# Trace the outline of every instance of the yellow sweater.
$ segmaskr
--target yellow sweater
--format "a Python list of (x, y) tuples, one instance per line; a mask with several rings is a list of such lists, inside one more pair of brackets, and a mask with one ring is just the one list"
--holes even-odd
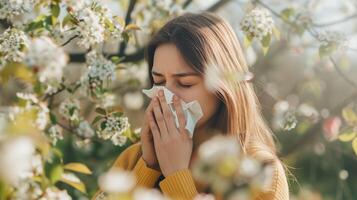
[[(131, 171), (136, 175), (137, 181), (137, 186), (143, 186), (149, 188), (157, 188), (165, 195), (172, 199), (192, 200), (198, 193), (204, 193), (203, 189), (199, 184), (195, 182), (189, 169), (178, 171), (164, 178), (161, 172), (155, 170), (147, 167), (145, 162), (140, 155), (142, 155), (140, 143), (136, 143), (129, 147), (121, 153), (113, 164), (112, 168), (120, 168)], [(259, 195), (255, 200), (288, 200), (289, 198), (288, 186), (284, 170), (279, 160), (272, 164), (274, 165), (274, 173), (272, 187), (266, 192)], [(100, 190), (93, 196), (92, 200), (104, 199), (104, 195)]]

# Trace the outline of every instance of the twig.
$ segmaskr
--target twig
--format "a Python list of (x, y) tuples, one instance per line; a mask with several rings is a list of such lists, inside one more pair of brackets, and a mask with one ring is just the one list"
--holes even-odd
[(72, 40), (78, 37), (78, 35), (74, 35), (76, 36), (73, 36), (67, 41), (60, 46), (64, 46), (71, 42)]
[(344, 74), (338, 66), (336, 62), (332, 57), (331, 55), (329, 58), (331, 62), (332, 62), (334, 67), (336, 70), (345, 81), (349, 84), (355, 89), (357, 90), (357, 84)]
[[(131, 15), (134, 9), (135, 5), (137, 1), (138, 0), (130, 0), (130, 1), (127, 11), (125, 19), (125, 25), (128, 25), (131, 21)], [(125, 43), (124, 41), (120, 43), (119, 52), (118, 54), (120, 58), (121, 57), (124, 56), (125, 52), (125, 50), (127, 46), (126, 41)]]
[(357, 13), (354, 14), (340, 19), (334, 21), (323, 23), (312, 23), (313, 26), (318, 27), (323, 27), (330, 26), (338, 24), (344, 23), (352, 19), (357, 18)]

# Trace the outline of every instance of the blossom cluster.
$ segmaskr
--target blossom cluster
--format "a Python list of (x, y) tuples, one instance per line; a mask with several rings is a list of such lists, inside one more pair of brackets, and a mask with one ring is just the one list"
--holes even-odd
[(121, 146), (125, 144), (127, 141), (127, 137), (124, 133), (130, 128), (130, 125), (127, 117), (119, 116), (118, 117), (115, 113), (105, 117), (105, 119), (98, 125), (98, 129), (97, 133), (99, 137), (105, 140), (110, 139), (112, 140), (113, 144)]
[(42, 36), (37, 38), (32, 39), (29, 46), (30, 52), (29, 50), (24, 59), (24, 62), (30, 67), (38, 74), (40, 82), (55, 81), (60, 81), (62, 77), (64, 68), (68, 62), (68, 57), (64, 50), (53, 42), (51, 38)]
[(123, 25), (119, 19), (118, 21), (118, 16), (113, 16), (109, 10), (109, 9), (102, 5), (94, 1), (89, 4), (87, 3), (78, 3), (72, 6), (70, 5), (68, 6), (74, 10), (70, 10), (76, 20), (76, 25), (74, 31), (74, 35), (77, 35), (79, 39), (77, 43), (78, 45), (87, 49), (90, 47), (93, 47), (103, 42), (107, 38), (120, 38), (121, 34), (124, 29)]
[(218, 135), (205, 142), (199, 147), (198, 154), (198, 159), (195, 163), (193, 169), (193, 174), (196, 180), (206, 185), (216, 194), (223, 194), (229, 199), (251, 199), (257, 192), (266, 190), (271, 186), (273, 173), (273, 167), (257, 160), (243, 153), (240, 148), (239, 144), (234, 137), (230, 137)]
[(83, 83), (85, 88), (89, 90), (89, 91), (92, 95), (93, 96), (99, 97), (100, 96), (104, 93), (103, 90), (108, 83), (116, 79), (115, 72), (116, 65), (113, 62), (107, 59), (101, 54), (94, 50), (93, 50), (87, 54), (86, 58), (88, 67), (88, 71), (84, 76), (82, 79), (82, 83)]
[(323, 32), (318, 34), (318, 40), (320, 41), (320, 45), (321, 47), (334, 46), (338, 49), (342, 49), (340, 50), (346, 49), (348, 45), (348, 41), (346, 35), (340, 32), (336, 31), (325, 31)]
[(10, 19), (18, 16), (22, 14), (28, 13), (32, 11), (37, 3), (39, 3), (39, 0), (1, 0), (0, 3), (0, 19)]
[(253, 39), (257, 39), (258, 41), (262, 41), (264, 37), (272, 34), (273, 33), (274, 23), (273, 19), (269, 11), (265, 9), (261, 8), (255, 8), (249, 12), (243, 19), (240, 24), (243, 31), (247, 36), (249, 38)]
[(25, 52), (28, 47), (29, 47), (30, 43), (28, 36), (22, 31), (18, 29), (14, 28), (8, 28), (0, 37), (0, 52), (3, 57), (4, 61), (2, 61), (3, 63), (4, 64), (8, 62), (22, 62), (25, 56)]

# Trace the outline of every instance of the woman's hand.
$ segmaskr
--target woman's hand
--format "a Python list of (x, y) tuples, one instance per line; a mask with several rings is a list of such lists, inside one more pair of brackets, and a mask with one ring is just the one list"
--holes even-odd
[(178, 129), (175, 124), (174, 117), (167, 103), (162, 90), (159, 90), (159, 97), (154, 97), (153, 108), (154, 112), (154, 116), (150, 116), (149, 121), (151, 131), (153, 135), (156, 154), (160, 167), (162, 172), (165, 177), (179, 170), (188, 169), (192, 152), (193, 144), (192, 140), (189, 136), (188, 132), (185, 128), (186, 122), (185, 116), (181, 105), (180, 100), (175, 94), (174, 97), (174, 106), (178, 117), (179, 127)]
[(151, 100), (151, 101), (145, 112), (145, 116), (144, 121), (140, 135), (141, 135), (141, 139), (142, 157), (145, 162), (146, 162), (147, 166), (158, 171), (160, 171), (159, 163), (158, 162), (155, 151), (153, 137), (149, 124), (149, 119), (153, 117), (153, 100)]

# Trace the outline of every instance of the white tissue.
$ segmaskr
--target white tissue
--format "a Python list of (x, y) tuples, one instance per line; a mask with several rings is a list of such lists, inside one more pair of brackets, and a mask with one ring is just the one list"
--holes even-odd
[[(203, 113), (200, 105), (197, 100), (186, 103), (187, 102), (181, 101), (181, 103), (185, 116), (186, 120), (186, 124), (185, 128), (189, 131), (190, 136), (192, 139), (195, 126), (198, 121), (203, 115)], [(152, 99), (156, 94), (157, 97), (159, 89), (163, 89), (166, 100), (173, 114), (175, 121), (176, 126), (178, 129), (179, 125), (178, 118), (176, 112), (174, 108), (174, 105), (172, 105), (173, 101), (173, 95), (174, 95), (170, 90), (163, 86), (153, 86), (152, 88), (147, 90), (143, 88), (142, 92)]]

